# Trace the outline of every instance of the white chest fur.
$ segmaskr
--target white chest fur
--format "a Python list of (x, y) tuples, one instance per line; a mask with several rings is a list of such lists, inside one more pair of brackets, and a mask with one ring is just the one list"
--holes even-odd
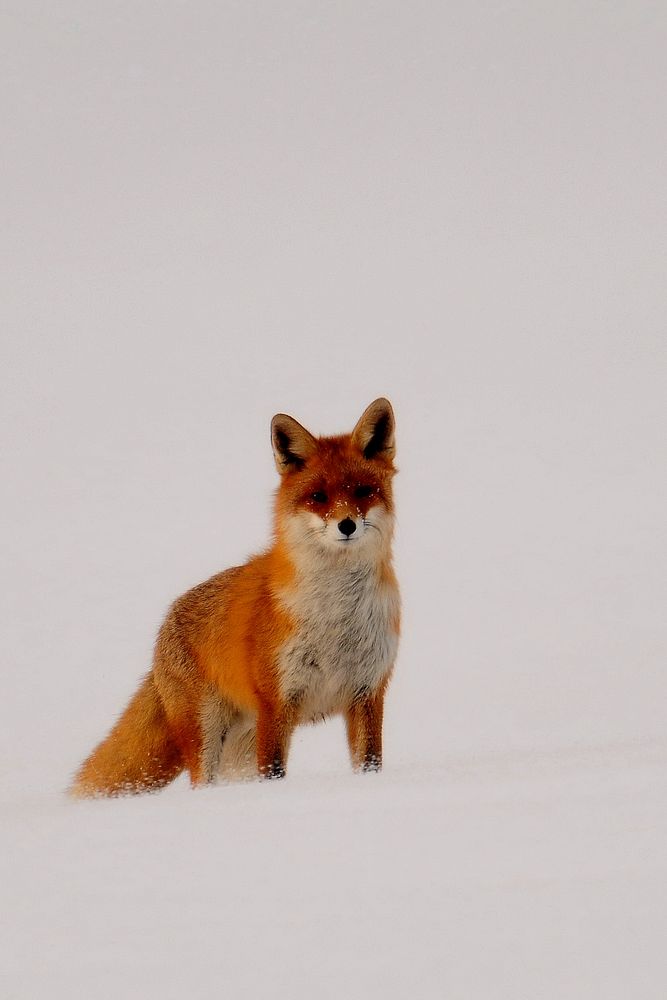
[(396, 588), (381, 580), (375, 565), (333, 567), (328, 563), (301, 574), (298, 585), (280, 598), (297, 622), (296, 632), (285, 644), (279, 656), (279, 667), (283, 697), (298, 702), (301, 721), (343, 710), (359, 692), (375, 690), (390, 671), (395, 658), (398, 639), (395, 626), (398, 616), (399, 598)]

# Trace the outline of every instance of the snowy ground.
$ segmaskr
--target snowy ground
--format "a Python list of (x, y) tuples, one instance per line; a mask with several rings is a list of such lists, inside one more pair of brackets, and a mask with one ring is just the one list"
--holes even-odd
[(12, 887), (12, 915), (4, 937), (3, 996), (204, 997), (213, 991), (245, 997), (442, 997), (660, 997), (664, 988), (665, 837), (667, 824), (664, 749), (640, 745), (530, 754), (454, 757), (444, 765), (392, 767), (380, 780), (311, 769), (281, 785), (241, 785), (192, 795), (184, 784), (156, 798), (70, 807), (50, 794), (14, 800), (7, 825), (13, 848), (2, 856), (3, 885)]
[[(666, 980), (667, 786), (667, 550), (664, 436), (667, 414), (664, 12), (651, 3), (301, 3), (0, 0), (3, 146), (1, 388), (3, 666), (0, 705), (0, 996), (9, 998), (286, 997), (663, 1000)], [(266, 543), (274, 475), (267, 428), (273, 412), (288, 411), (317, 433), (349, 429), (371, 398), (390, 396), (398, 418), (398, 571), (404, 598), (404, 637), (387, 707), (385, 772), (352, 776), (339, 722), (299, 733), (285, 783), (218, 787), (194, 795), (182, 780), (154, 798), (73, 804), (61, 794), (73, 770), (107, 729), (145, 671), (160, 618), (176, 594)]]

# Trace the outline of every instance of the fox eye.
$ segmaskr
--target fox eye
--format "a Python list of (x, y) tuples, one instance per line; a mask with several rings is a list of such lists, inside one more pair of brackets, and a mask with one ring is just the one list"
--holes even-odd
[(375, 487), (370, 485), (360, 485), (355, 488), (354, 494), (356, 498), (366, 498), (371, 496), (375, 491)]
[(326, 503), (328, 498), (326, 493), (322, 491), (316, 491), (311, 494), (311, 499), (317, 503)]

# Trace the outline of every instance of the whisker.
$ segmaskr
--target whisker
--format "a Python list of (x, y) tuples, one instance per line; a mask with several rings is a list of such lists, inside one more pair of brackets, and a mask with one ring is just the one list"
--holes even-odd
[(304, 530), (304, 537), (315, 537), (323, 535), (326, 531), (326, 523), (320, 527), (310, 527)]
[(377, 525), (370, 521), (364, 520), (362, 522), (364, 526), (365, 527), (369, 527), (373, 528), (377, 531), (382, 535), (382, 531), (381, 530)]

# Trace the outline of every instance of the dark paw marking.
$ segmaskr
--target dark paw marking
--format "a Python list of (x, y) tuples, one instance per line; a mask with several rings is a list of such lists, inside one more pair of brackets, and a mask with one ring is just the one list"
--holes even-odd
[(276, 759), (269, 765), (261, 771), (261, 776), (267, 780), (275, 780), (284, 778), (286, 774), (285, 767), (280, 759)]
[(366, 757), (362, 766), (362, 771), (366, 773), (371, 772), (379, 772), (382, 767), (382, 763), (381, 759), (378, 755), (372, 754)]

